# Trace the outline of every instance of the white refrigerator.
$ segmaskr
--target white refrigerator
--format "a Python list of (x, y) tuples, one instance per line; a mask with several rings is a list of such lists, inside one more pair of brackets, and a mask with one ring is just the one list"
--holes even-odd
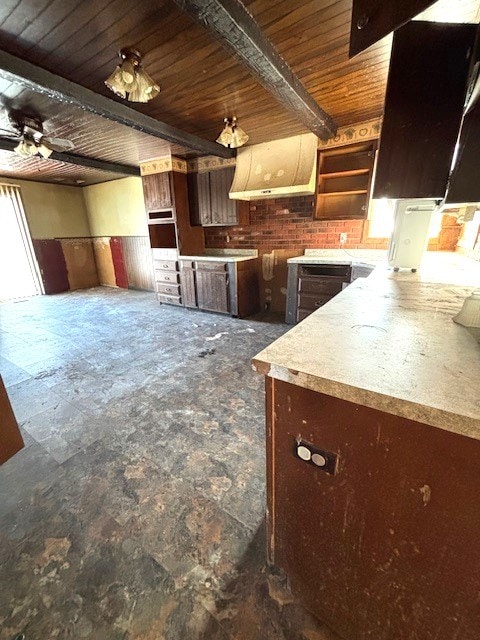
[(428, 231), (432, 215), (436, 207), (436, 201), (431, 199), (404, 199), (395, 201), (394, 227), (390, 241), (388, 253), (388, 263), (397, 271), (401, 268), (416, 271), (420, 265), (422, 257), (428, 243)]

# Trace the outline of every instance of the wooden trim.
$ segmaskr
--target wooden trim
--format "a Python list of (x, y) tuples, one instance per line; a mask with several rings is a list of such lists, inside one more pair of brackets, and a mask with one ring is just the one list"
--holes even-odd
[(174, 0), (177, 5), (196, 21), (209, 30), (229, 53), (240, 59), (257, 81), (287, 110), (293, 112), (300, 122), (324, 141), (336, 135), (337, 126), (329, 114), (324, 111), (317, 103), (263, 33), (253, 17), (239, 0), (211, 0), (207, 3), (200, 0)]
[(340, 147), (351, 144), (374, 140), (378, 139), (380, 135), (382, 121), (381, 117), (367, 121), (339, 128), (335, 136), (326, 141), (319, 140), (319, 149)]
[(47, 96), (59, 102), (75, 106), (81, 109), (142, 132), (151, 136), (198, 151), (203, 154), (209, 154), (227, 158), (234, 156), (234, 151), (216, 143), (178, 129), (144, 114), (119, 102), (96, 93), (80, 85), (65, 79), (44, 69), (12, 55), (4, 51), (0, 51), (0, 79), (16, 84), (20, 84), (28, 89)]
[[(140, 171), (138, 167), (116, 163), (106, 161), (67, 152), (56, 152), (54, 151), (47, 160), (56, 161), (100, 170), (127, 176), (140, 176)], [(0, 138), (0, 149), (13, 152), (18, 142), (8, 139)]]

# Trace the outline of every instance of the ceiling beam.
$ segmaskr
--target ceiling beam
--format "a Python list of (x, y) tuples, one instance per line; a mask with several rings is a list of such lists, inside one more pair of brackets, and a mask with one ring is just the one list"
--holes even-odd
[(33, 64), (16, 57), (4, 51), (0, 51), (0, 78), (20, 85), (36, 92), (47, 96), (61, 103), (69, 104), (155, 137), (199, 152), (205, 155), (212, 155), (228, 158), (234, 155), (233, 150), (226, 148), (219, 144), (188, 133), (157, 120), (119, 102), (96, 93), (80, 85), (65, 79)]
[[(126, 176), (140, 176), (140, 172), (139, 168), (131, 165), (127, 165), (100, 160), (67, 152), (55, 152), (54, 150), (48, 159), (75, 165), (115, 173)], [(19, 141), (16, 141), (0, 137), (0, 149), (13, 152)]]
[(174, 0), (176, 4), (197, 22), (207, 28), (229, 53), (240, 59), (257, 81), (286, 109), (293, 112), (298, 120), (324, 141), (336, 135), (337, 126), (331, 117), (317, 103), (263, 33), (256, 21), (239, 0)]

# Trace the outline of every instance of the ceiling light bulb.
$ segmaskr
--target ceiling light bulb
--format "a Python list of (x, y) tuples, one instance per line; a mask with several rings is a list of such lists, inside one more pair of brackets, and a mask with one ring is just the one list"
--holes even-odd
[(226, 147), (233, 148), (237, 148), (243, 145), (248, 141), (249, 137), (236, 123), (236, 117), (224, 118), (224, 128), (216, 140), (220, 144)]

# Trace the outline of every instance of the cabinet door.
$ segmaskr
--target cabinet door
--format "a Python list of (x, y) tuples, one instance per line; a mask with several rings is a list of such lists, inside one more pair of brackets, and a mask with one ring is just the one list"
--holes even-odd
[(234, 175), (234, 167), (229, 167), (224, 169), (212, 171), (210, 173), (211, 220), (211, 225), (233, 225), (238, 223), (237, 208), (237, 202), (229, 198), (229, 193)]
[(195, 270), (190, 266), (181, 263), (180, 277), (181, 285), (182, 297), (185, 307), (198, 308), (197, 300), (195, 278)]
[(0, 377), (0, 414), (2, 417), (2, 428), (0, 432), (0, 465), (5, 462), (21, 449), (25, 446), (7, 394), (2, 378)]
[(198, 306), (200, 309), (225, 313), (229, 313), (230, 309), (228, 290), (228, 273), (220, 271), (209, 271), (201, 269), (197, 269), (196, 274), (196, 282)]
[(477, 28), (472, 24), (444, 24), (425, 22), (411, 22), (400, 28), (394, 36), (374, 186), (373, 197), (398, 199), (411, 198), (443, 198), (445, 191), (462, 117), (470, 59)]
[(399, 2), (395, 0), (353, 0), (349, 57), (356, 55), (384, 37), (391, 32), (407, 22), (429, 6), (434, 3), (434, 0), (403, 0)]
[(173, 206), (170, 183), (170, 178), (169, 173), (165, 172), (164, 173), (142, 176), (142, 183), (144, 195), (145, 205), (147, 211), (154, 211), (160, 209), (169, 208)]

